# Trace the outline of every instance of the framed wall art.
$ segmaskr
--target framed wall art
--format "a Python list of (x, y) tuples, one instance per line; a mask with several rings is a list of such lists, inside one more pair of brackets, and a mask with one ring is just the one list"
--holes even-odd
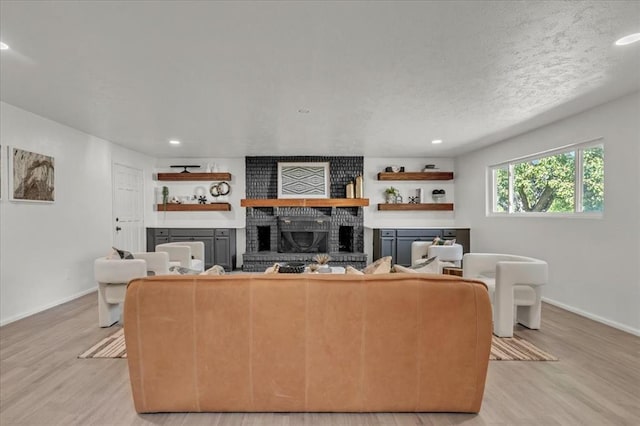
[(55, 166), (53, 157), (20, 149), (13, 147), (9, 147), (9, 196), (12, 201), (41, 202), (53, 203), (55, 199)]
[(278, 162), (278, 198), (330, 198), (329, 162)]

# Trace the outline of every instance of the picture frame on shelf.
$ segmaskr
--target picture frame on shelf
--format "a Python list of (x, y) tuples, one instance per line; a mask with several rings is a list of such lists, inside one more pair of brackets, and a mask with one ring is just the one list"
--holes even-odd
[(329, 162), (278, 162), (278, 198), (330, 198)]

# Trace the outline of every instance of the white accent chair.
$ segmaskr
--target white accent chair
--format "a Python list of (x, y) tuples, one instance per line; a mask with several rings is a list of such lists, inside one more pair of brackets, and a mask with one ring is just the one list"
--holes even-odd
[(548, 264), (541, 260), (528, 257), (504, 254), (482, 253), (466, 253), (463, 259), (463, 277), (482, 281), (487, 285), (493, 309), (493, 333), (499, 337), (512, 337), (514, 323), (519, 323), (530, 329), (539, 329), (541, 324), (541, 286), (548, 282)]
[(124, 301), (127, 286), (130, 280), (147, 276), (150, 271), (157, 275), (165, 275), (169, 273), (169, 255), (163, 251), (154, 253), (133, 253), (134, 259), (114, 259), (106, 257), (95, 259), (94, 264), (94, 276), (98, 284), (98, 297), (99, 323), (100, 327), (109, 327), (120, 320), (121, 314), (121, 306)]
[(461, 244), (445, 245), (433, 245), (428, 241), (414, 241), (411, 246), (411, 251), (412, 265), (413, 265), (425, 256), (430, 257), (437, 256), (439, 261), (447, 262), (451, 262), (454, 266), (459, 267), (461, 266), (461, 261), (463, 258), (463, 248)]
[(201, 241), (186, 241), (182, 242), (175, 242), (159, 244), (155, 247), (156, 252), (166, 252), (169, 256), (169, 266), (179, 266), (203, 272), (205, 264), (204, 259), (204, 243)]

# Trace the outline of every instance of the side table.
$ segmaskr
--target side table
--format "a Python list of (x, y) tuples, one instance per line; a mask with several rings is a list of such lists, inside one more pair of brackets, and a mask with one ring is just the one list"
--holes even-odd
[(447, 267), (443, 267), (442, 273), (448, 275), (452, 275), (462, 277), (463, 275), (463, 269), (458, 267), (453, 267), (445, 266)]

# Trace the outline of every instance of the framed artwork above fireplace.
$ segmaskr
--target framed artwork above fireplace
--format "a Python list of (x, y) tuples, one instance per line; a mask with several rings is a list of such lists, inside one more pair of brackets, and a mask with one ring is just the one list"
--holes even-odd
[(330, 198), (330, 174), (329, 162), (278, 162), (278, 198)]

